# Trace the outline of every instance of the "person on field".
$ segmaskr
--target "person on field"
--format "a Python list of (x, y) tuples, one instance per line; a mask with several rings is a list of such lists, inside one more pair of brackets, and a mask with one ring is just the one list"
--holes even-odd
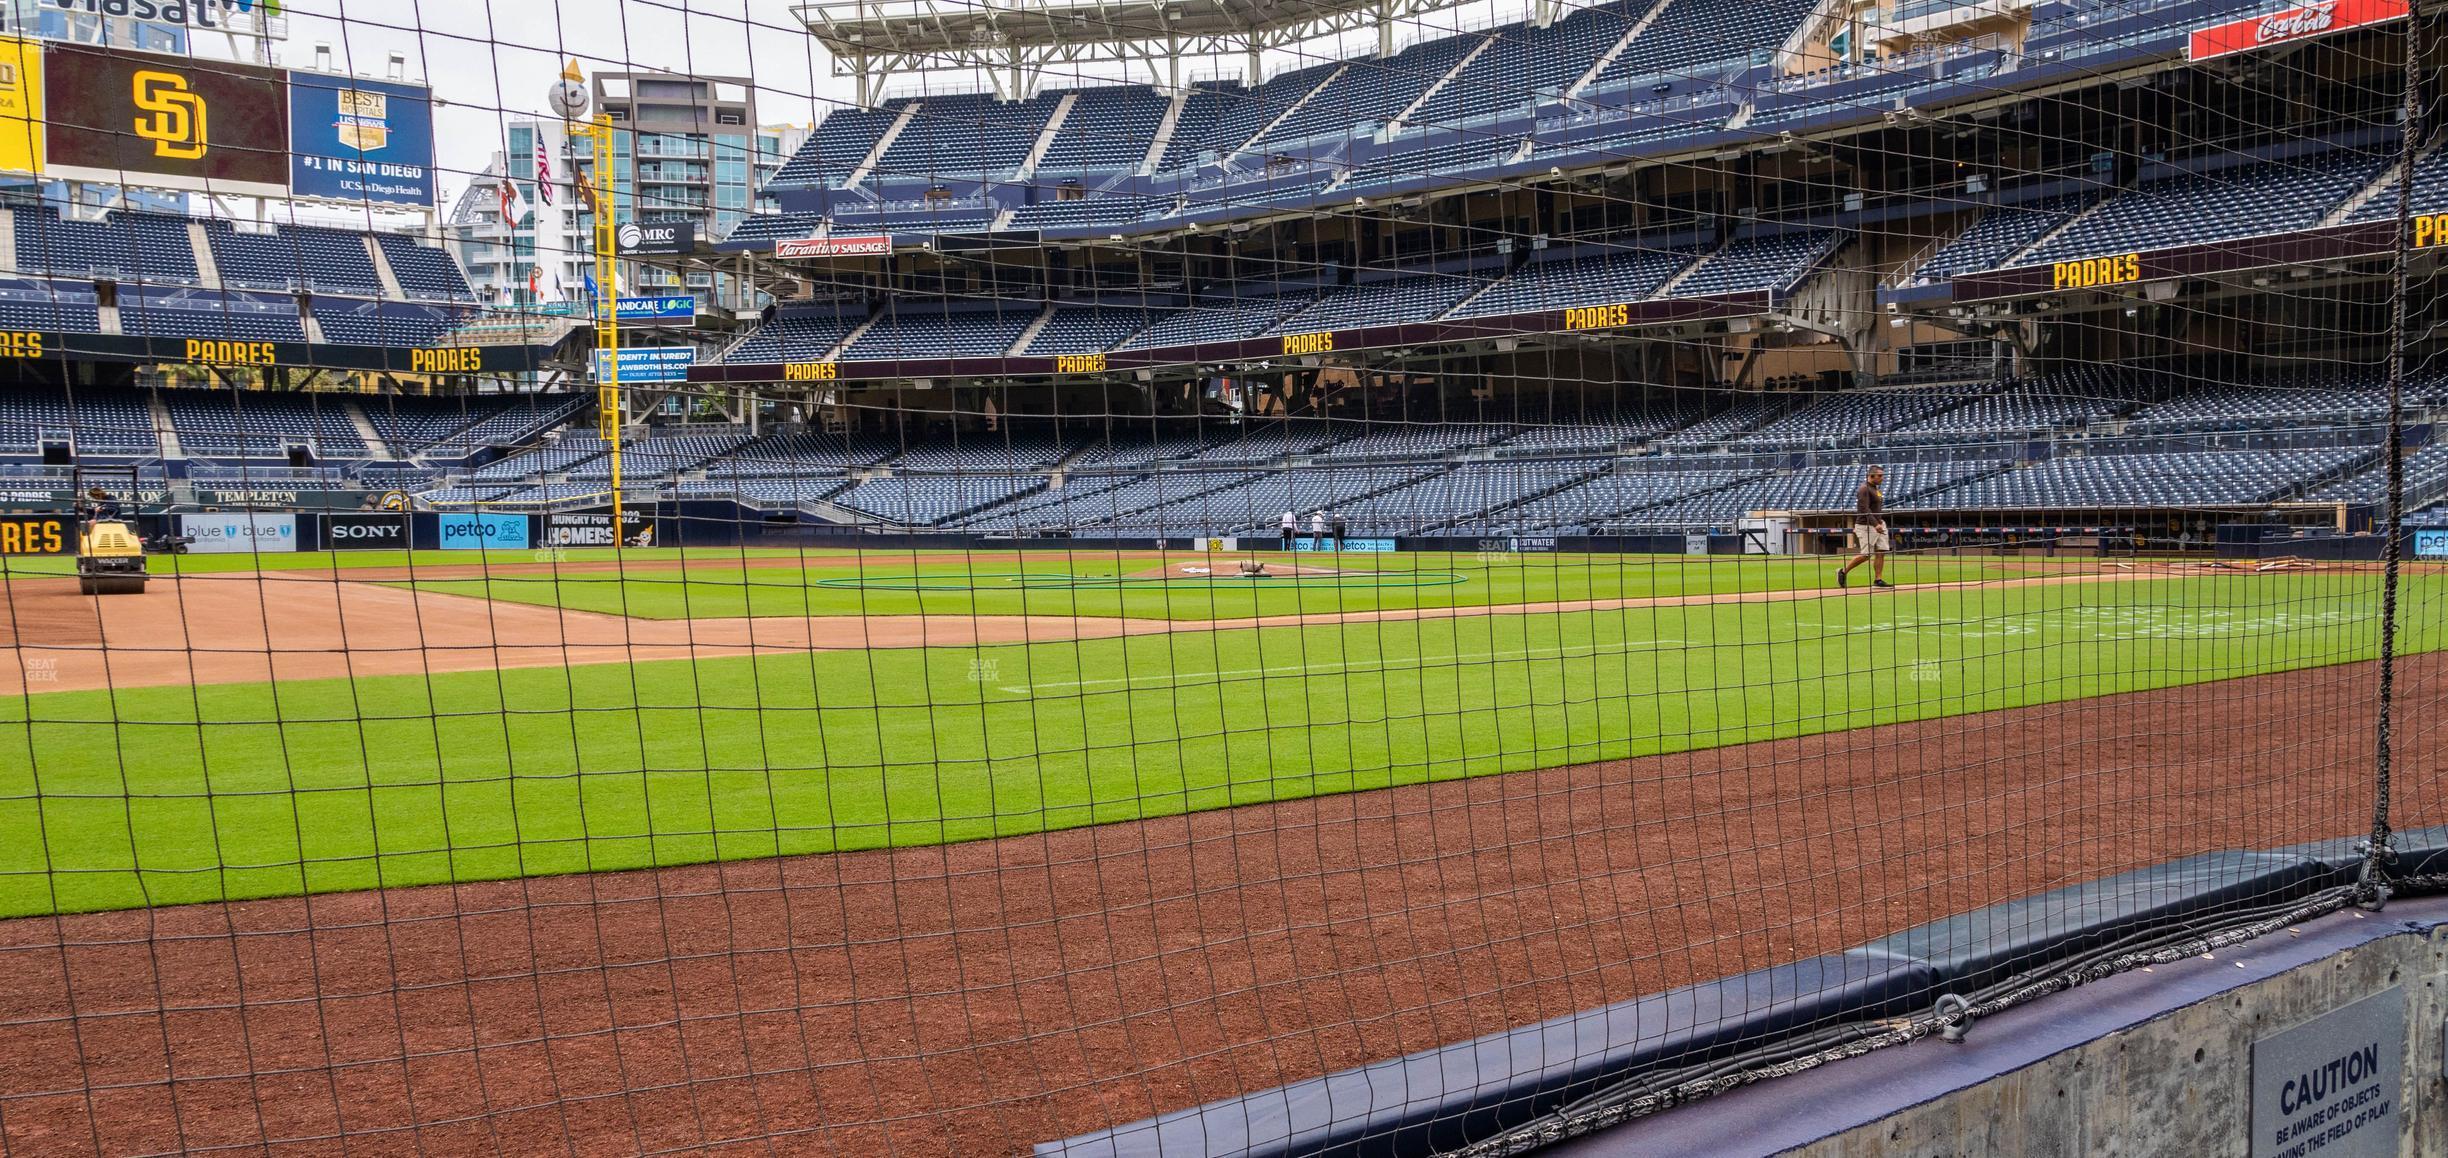
[(1281, 516), (1280, 527), (1281, 549), (1286, 552), (1292, 551), (1297, 534), (1297, 518), (1294, 511), (1287, 509)]
[(1335, 551), (1340, 554), (1345, 548), (1349, 524), (1344, 514), (1338, 512), (1331, 515), (1330, 521)]
[(1311, 548), (1313, 552), (1322, 551), (1328, 531), (1325, 512), (1321, 509), (1312, 513), (1310, 524)]
[(1871, 466), (1858, 490), (1853, 531), (1855, 555), (1836, 573), (1839, 588), (1848, 587), (1850, 571), (1866, 561), (1872, 564), (1873, 588), (1891, 588), (1893, 584), (1884, 579), (1885, 560), (1891, 544), (1883, 512), (1883, 467)]

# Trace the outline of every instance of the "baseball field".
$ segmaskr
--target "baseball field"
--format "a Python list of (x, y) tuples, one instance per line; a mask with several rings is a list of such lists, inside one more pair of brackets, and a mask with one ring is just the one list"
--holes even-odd
[[(751, 1137), (805, 1153), (989, 1154), (1867, 940), (1932, 918), (2201, 850), (2329, 837), (2367, 794), (2379, 573), (2358, 567), (2257, 572), (2134, 560), (1898, 557), (1891, 590), (1837, 589), (1824, 559), (1562, 556), (695, 550), (477, 558), (465, 553), (165, 557), (142, 597), (84, 599), (54, 562), (11, 559), (0, 599), (0, 916), (0, 1080), (13, 1140), (74, 1153), (249, 1149), (352, 1132), (423, 1152), (680, 1150)], [(2399, 665), (2400, 734), (2426, 735), (2448, 671), (2433, 653)], [(2436, 652), (2442, 575), (2417, 568), (2404, 584), (2406, 650)], [(2400, 772), (2401, 824), (2441, 823), (2437, 770)]]
[[(2378, 576), (2366, 570), (2244, 574), (1999, 559), (1898, 559), (1893, 590), (1835, 590), (1823, 561), (1545, 555), (1264, 556), (1270, 575), (1237, 574), (1239, 556), (931, 553), (781, 554), (689, 550), (467, 563), (465, 555), (182, 557), (141, 598), (86, 601), (38, 568), (12, 570), (6, 628), (17, 653), (0, 713), (0, 915), (15, 916), (966, 841), (1303, 797), (1761, 741), (2343, 663), (2371, 657)], [(2440, 624), (2409, 622), (2408, 651), (2438, 647)], [(2439, 577), (2423, 574), (2408, 595), (2420, 607)]]

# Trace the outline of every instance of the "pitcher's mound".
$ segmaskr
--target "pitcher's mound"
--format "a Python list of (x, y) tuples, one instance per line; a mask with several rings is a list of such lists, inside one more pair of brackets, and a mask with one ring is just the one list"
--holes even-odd
[(1233, 579), (1243, 578), (1258, 579), (1330, 576), (1342, 574), (1341, 569), (1325, 566), (1290, 564), (1271, 560), (1263, 561), (1263, 569), (1254, 573), (1244, 570), (1244, 560), (1210, 557), (1194, 562), (1179, 562), (1128, 574), (1124, 578), (1134, 580), (1169, 580), (1192, 581), (1220, 578)]

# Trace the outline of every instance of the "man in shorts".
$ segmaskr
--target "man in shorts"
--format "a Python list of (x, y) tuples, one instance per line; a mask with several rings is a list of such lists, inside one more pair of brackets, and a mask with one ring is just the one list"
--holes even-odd
[(1864, 482), (1857, 489), (1856, 514), (1852, 530), (1855, 554), (1836, 574), (1840, 589), (1848, 586), (1850, 572), (1865, 561), (1872, 563), (1873, 588), (1890, 588), (1894, 585), (1883, 578), (1886, 555), (1891, 544), (1883, 513), (1883, 467), (1873, 466), (1868, 469)]

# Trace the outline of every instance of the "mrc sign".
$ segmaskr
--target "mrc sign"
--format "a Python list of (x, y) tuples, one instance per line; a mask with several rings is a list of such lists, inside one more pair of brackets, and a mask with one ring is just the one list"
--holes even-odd
[(2372, 26), (2406, 18), (2410, 0), (2324, 0), (2191, 30), (2186, 57), (2195, 62), (2311, 39), (2360, 27)]

